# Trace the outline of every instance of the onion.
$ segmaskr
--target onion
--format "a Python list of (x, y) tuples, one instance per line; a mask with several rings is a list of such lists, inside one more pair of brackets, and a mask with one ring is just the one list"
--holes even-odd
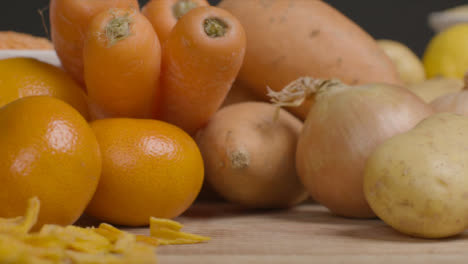
[(298, 106), (305, 100), (315, 96), (315, 101), (306, 118), (303, 130), (299, 138), (296, 156), (296, 165), (300, 179), (312, 197), (318, 202), (329, 208), (333, 213), (347, 217), (366, 218), (375, 216), (364, 197), (363, 188), (363, 172), (367, 159), (375, 148), (385, 140), (395, 135), (409, 130), (422, 120), (433, 113), (432, 108), (418, 97), (406, 89), (385, 84), (373, 84), (351, 87), (335, 80), (325, 81), (304, 77), (295, 81), (279, 92), (268, 91), (273, 103), (280, 106)]
[(436, 77), (431, 79), (423, 81), (423, 82), (407, 86), (408, 89), (422, 99), (427, 103), (429, 103), (438, 98), (447, 94), (462, 91), (464, 84), (462, 80), (453, 78)]
[(462, 91), (445, 95), (438, 98), (431, 102), (431, 105), (436, 112), (450, 112), (462, 115), (468, 116), (468, 72), (467, 72), (464, 79), (465, 83), (464, 89)]

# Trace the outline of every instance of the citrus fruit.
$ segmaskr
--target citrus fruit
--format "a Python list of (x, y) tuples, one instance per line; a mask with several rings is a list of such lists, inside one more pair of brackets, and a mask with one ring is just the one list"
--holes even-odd
[(15, 217), (24, 213), (28, 199), (37, 196), (41, 202), (41, 210), (36, 228), (46, 223), (64, 225), (70, 224), (78, 219), (86, 207), (97, 187), (101, 170), (101, 158), (98, 143), (92, 130), (84, 118), (74, 109), (63, 101), (47, 96), (34, 96), (16, 100), (0, 109), (0, 217)]
[(57, 67), (41, 61), (31, 58), (10, 58), (0, 60), (0, 107), (17, 99), (29, 96), (38, 96), (43, 95), (56, 97), (68, 103), (76, 109), (87, 119), (88, 117), (88, 108), (86, 95), (79, 85), (72, 80), (64, 71)]
[(468, 70), (468, 24), (457, 24), (437, 34), (430, 42), (427, 47), (423, 57), (423, 61), (427, 77), (430, 78), (437, 76), (448, 77), (462, 79), (464, 75)]
[(116, 118), (97, 120), (90, 124), (95, 133), (100, 146), (103, 160), (103, 168), (98, 188), (87, 209), (87, 213), (102, 220), (115, 224), (134, 226), (148, 225), (150, 216), (161, 218), (173, 218), (181, 214), (193, 203), (201, 188), (204, 175), (204, 167), (200, 151), (194, 140), (180, 128), (164, 122), (155, 120)]

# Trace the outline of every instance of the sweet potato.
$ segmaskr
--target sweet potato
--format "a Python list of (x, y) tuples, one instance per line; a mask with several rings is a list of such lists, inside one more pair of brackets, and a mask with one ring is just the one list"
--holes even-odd
[[(337, 78), (348, 84), (378, 83), (401, 84), (396, 68), (373, 38), (352, 21), (335, 9), (323, 1), (311, 0), (251, 0), (247, 1), (231, 0), (223, 0), (219, 6), (229, 11), (240, 20), (247, 33), (247, 48), (243, 66), (240, 71), (238, 79), (245, 83), (266, 100), (267, 86), (276, 91), (281, 89), (290, 82), (302, 76), (310, 76), (323, 79)], [(311, 102), (310, 100), (301, 107), (290, 110), (304, 120)]]

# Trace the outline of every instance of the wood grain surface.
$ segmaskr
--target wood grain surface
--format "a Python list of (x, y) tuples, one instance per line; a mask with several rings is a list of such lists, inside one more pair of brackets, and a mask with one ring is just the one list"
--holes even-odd
[[(184, 231), (209, 236), (213, 239), (206, 243), (191, 245), (159, 246), (157, 250), (160, 264), (193, 264), (197, 263), (210, 264), (250, 263), (254, 264), (267, 263), (363, 263), (468, 263), (468, 232), (453, 238), (440, 240), (427, 240), (414, 238), (398, 233), (377, 219), (365, 220), (348, 219), (335, 216), (323, 207), (315, 204), (305, 204), (290, 210), (274, 211), (251, 211), (227, 204), (210, 204), (200, 203), (195, 205), (181, 217), (176, 219), (185, 225)], [(148, 234), (148, 228), (133, 228), (127, 230), (140, 234)]]

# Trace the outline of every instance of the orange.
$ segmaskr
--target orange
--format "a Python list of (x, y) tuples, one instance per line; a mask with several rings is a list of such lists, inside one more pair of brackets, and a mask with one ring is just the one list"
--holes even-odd
[(17, 99), (29, 96), (36, 96), (43, 95), (56, 97), (68, 103), (76, 109), (88, 120), (88, 108), (87, 99), (85, 94), (78, 84), (73, 81), (63, 70), (53, 65), (31, 58), (10, 58), (0, 60), (0, 107)]
[(95, 133), (99, 142), (103, 159), (103, 169), (98, 188), (86, 212), (104, 221), (119, 225), (136, 226), (148, 225), (150, 216), (161, 218), (173, 218), (183, 213), (193, 202), (200, 191), (204, 175), (204, 168), (201, 154), (194, 140), (180, 128), (164, 122), (155, 120), (115, 118), (116, 119), (104, 119), (92, 122), (91, 126)]
[(72, 107), (60, 100), (47, 96), (34, 96), (16, 100), (0, 109), (0, 217), (15, 217), (24, 213), (28, 199), (37, 196), (41, 202), (41, 210), (36, 228), (46, 224), (68, 225), (78, 219), (91, 199), (98, 185), (101, 169), (101, 157), (97, 140), (86, 120)]

